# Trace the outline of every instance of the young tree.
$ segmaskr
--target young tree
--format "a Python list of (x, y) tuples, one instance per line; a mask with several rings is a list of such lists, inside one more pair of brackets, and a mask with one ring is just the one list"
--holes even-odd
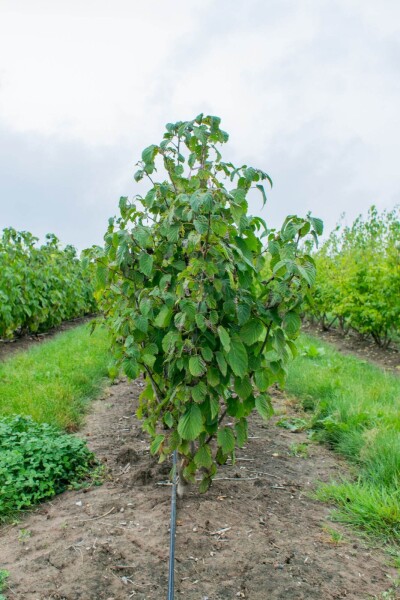
[[(280, 231), (269, 230), (263, 218), (248, 215), (247, 193), (253, 187), (260, 191), (264, 205), (267, 197), (261, 181), (272, 183), (268, 175), (259, 169), (223, 162), (218, 146), (228, 141), (228, 134), (220, 129), (220, 118), (201, 115), (191, 121), (168, 124), (162, 142), (144, 149), (135, 180), (149, 178), (152, 187), (144, 197), (137, 196), (134, 204), (122, 197), (119, 204), (121, 217), (110, 220), (103, 251), (98, 262), (98, 297), (113, 335), (116, 376), (121, 365), (128, 378), (135, 379), (141, 372), (147, 382), (140, 399), (138, 415), (152, 439), (151, 451), (163, 460), (176, 448), (181, 456), (180, 483), (194, 481), (197, 470), (202, 472), (200, 491), (207, 491), (218, 465), (235, 456), (235, 446), (243, 447), (247, 439), (247, 417), (255, 408), (265, 420), (273, 413), (268, 390), (274, 382), (284, 383), (289, 356), (296, 353), (295, 341), (300, 327), (299, 311), (305, 294), (314, 281), (315, 269), (313, 259), (302, 251), (301, 241), (310, 234), (316, 239), (322, 231), (322, 221), (314, 218), (287, 217)], [(161, 157), (167, 178), (161, 182), (155, 181), (156, 160)]]

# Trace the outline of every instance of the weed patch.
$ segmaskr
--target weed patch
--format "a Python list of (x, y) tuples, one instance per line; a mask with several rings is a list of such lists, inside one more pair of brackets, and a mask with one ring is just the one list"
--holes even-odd
[[(88, 475), (95, 463), (94, 455), (88, 449), (84, 441), (66, 434), (62, 434), (58, 428), (45, 424), (38, 424), (28, 417), (15, 416), (11, 418), (0, 418), (0, 517), (22, 509), (28, 508), (42, 500), (50, 498), (66, 489), (70, 485), (80, 481)], [(27, 535), (24, 529), (22, 535)]]

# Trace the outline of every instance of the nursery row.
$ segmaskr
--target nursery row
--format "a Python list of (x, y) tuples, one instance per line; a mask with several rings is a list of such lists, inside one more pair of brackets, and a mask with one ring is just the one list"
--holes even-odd
[(76, 249), (71, 245), (61, 248), (57, 236), (48, 233), (45, 245), (37, 246), (38, 239), (28, 232), (19, 232), (12, 228), (4, 229), (0, 239), (0, 337), (11, 337), (17, 333), (43, 331), (58, 325), (63, 321), (84, 315), (95, 310), (89, 263), (86, 259), (81, 260), (77, 255)]
[(359, 216), (351, 226), (336, 228), (315, 255), (317, 275), (312, 301), (307, 310), (308, 316), (318, 321), (324, 329), (336, 324), (344, 331), (351, 329), (363, 335), (371, 336), (379, 346), (387, 347), (390, 343), (399, 339), (400, 333), (400, 222), (399, 208), (379, 214), (376, 208), (372, 206), (366, 219)]

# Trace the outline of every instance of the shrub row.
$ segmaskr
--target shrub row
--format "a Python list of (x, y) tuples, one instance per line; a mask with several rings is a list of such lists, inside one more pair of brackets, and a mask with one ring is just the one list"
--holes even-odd
[(59, 324), (64, 320), (74, 318), (92, 312), (95, 308), (90, 272), (91, 268), (88, 260), (80, 260), (75, 249), (71, 244), (61, 249), (57, 236), (48, 233), (45, 245), (37, 246), (38, 239), (28, 232), (19, 232), (11, 228), (3, 230), (0, 240), (0, 337), (12, 337), (15, 333), (44, 331)]
[(361, 334), (371, 336), (379, 346), (387, 347), (391, 341), (400, 339), (400, 213), (399, 208), (379, 214), (376, 208), (372, 206), (366, 218), (358, 217), (351, 227), (337, 227), (315, 255), (317, 270), (316, 282), (311, 301), (306, 310), (307, 314), (318, 321), (325, 329), (336, 323), (344, 331), (352, 329)]

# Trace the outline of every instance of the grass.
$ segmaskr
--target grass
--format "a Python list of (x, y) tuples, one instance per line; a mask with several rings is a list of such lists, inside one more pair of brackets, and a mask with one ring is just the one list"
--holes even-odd
[(6, 586), (6, 582), (9, 575), (8, 571), (4, 570), (5, 569), (0, 569), (0, 600), (6, 600), (6, 598), (2, 592), (3, 592)]
[(358, 358), (342, 355), (331, 346), (309, 336), (302, 336), (303, 350), (290, 367), (286, 390), (301, 400), (304, 408), (313, 411), (311, 425), (316, 433), (316, 437), (347, 458), (355, 467), (356, 477), (351, 481), (342, 481), (320, 486), (317, 492), (317, 498), (335, 503), (338, 508), (335, 518), (381, 538), (390, 543), (400, 545), (400, 379)]
[(105, 329), (98, 327), (90, 336), (90, 326), (85, 324), (58, 335), (52, 339), (35, 346), (26, 351), (11, 356), (0, 364), (0, 416), (15, 415), (29, 415), (38, 423), (47, 423), (58, 426), (68, 431), (75, 431), (80, 424), (89, 401), (99, 394), (105, 383), (107, 375), (107, 366), (110, 358), (108, 350), (108, 337)]
[(289, 452), (291, 455), (300, 458), (308, 458), (309, 456), (309, 448), (307, 443), (292, 443), (290, 447)]

